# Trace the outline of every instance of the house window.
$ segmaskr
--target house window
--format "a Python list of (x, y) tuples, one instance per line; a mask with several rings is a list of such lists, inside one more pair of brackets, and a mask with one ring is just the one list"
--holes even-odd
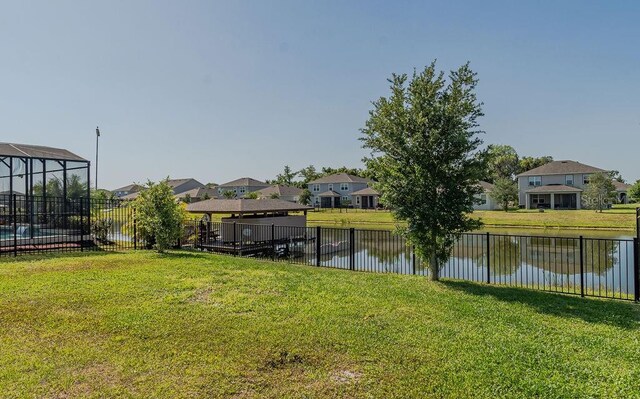
[(333, 190), (333, 184), (329, 183), (331, 184), (328, 184), (328, 190), (331, 191)]
[(529, 177), (529, 186), (541, 186), (541, 177), (539, 176), (533, 176)]
[(244, 187), (240, 187), (239, 189), (239, 193), (242, 194), (244, 194), (246, 190), (246, 188)]
[(320, 190), (320, 185), (318, 184), (314, 184), (313, 186), (313, 190), (311, 191), (315, 192), (319, 192)]
[(487, 195), (485, 194), (481, 194), (480, 198), (481, 202), (482, 206), (483, 205), (487, 204)]
[(345, 202), (349, 201), (349, 196), (342, 196), (342, 201)]
[(348, 191), (349, 189), (349, 184), (347, 183), (341, 183), (340, 190), (343, 191)]
[(360, 203), (360, 196), (356, 196), (355, 199), (357, 205), (361, 204)]
[(569, 186), (573, 186), (574, 182), (574, 176), (572, 175), (566, 175), (565, 178), (565, 185)]
[(532, 195), (532, 203), (535, 204), (544, 204), (545, 202), (545, 197), (542, 195)]
[(583, 185), (588, 185), (590, 180), (590, 175), (585, 174), (584, 176), (583, 174)]

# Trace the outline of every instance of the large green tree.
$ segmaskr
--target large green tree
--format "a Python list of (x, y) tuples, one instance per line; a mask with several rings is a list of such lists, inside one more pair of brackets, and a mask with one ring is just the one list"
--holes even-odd
[(490, 197), (495, 201), (500, 204), (505, 212), (509, 210), (509, 205), (514, 202), (518, 200), (518, 188), (516, 183), (512, 179), (506, 178), (502, 178), (495, 181), (493, 189), (490, 193)]
[(485, 174), (485, 179), (491, 182), (495, 182), (500, 179), (513, 179), (518, 172), (519, 168), (519, 157), (515, 149), (508, 145), (499, 145), (493, 144), (488, 146), (485, 154), (487, 166)]
[(590, 209), (594, 209), (600, 212), (614, 200), (616, 196), (615, 187), (609, 173), (602, 172), (592, 174), (589, 178), (589, 182), (586, 186), (582, 194), (582, 199), (585, 205)]
[(523, 173), (525, 172), (544, 165), (553, 161), (553, 157), (551, 156), (534, 157), (528, 156), (520, 157), (518, 170), (517, 174)]
[(390, 208), (396, 220), (407, 222), (403, 231), (409, 242), (415, 246), (417, 254), (429, 264), (431, 279), (438, 280), (441, 266), (449, 259), (453, 245), (463, 232), (475, 229), (480, 226), (479, 222), (468, 217), (478, 200), (474, 196), (481, 193), (479, 182), (484, 166), (479, 147), (483, 141), (477, 136), (481, 133), (477, 120), (483, 114), (475, 93), (477, 82), (476, 75), (467, 64), (450, 73), (447, 80), (443, 72), (437, 72), (435, 62), (420, 72), (414, 71), (411, 79), (405, 74), (395, 74), (389, 79), (391, 95), (374, 101), (365, 126), (362, 130), (364, 146), (372, 152), (365, 160), (368, 168), (374, 171), (379, 180), (377, 186), (383, 193), (381, 201)]
[(298, 174), (300, 172), (295, 172), (287, 165), (285, 165), (284, 168), (283, 173), (277, 175), (275, 180), (272, 182), (275, 184), (285, 185), (290, 186), (294, 185), (294, 180)]

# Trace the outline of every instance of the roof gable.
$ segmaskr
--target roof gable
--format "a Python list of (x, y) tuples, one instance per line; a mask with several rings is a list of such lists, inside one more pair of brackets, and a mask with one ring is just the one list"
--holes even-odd
[(272, 185), (274, 186), (267, 187), (257, 191), (258, 194), (267, 196), (269, 195), (276, 194), (280, 196), (294, 196), (299, 195), (304, 191), (297, 187), (290, 186), (284, 185)]
[(520, 174), (516, 177), (535, 176), (550, 175), (573, 174), (589, 174), (594, 173), (607, 172), (606, 170), (580, 163), (576, 161), (566, 160), (562, 160), (558, 161), (554, 161)]
[(265, 187), (270, 186), (266, 183), (252, 178), (247, 177), (243, 177), (220, 185), (219, 187), (248, 187), (252, 186), (257, 187)]
[(328, 175), (312, 181), (307, 184), (340, 183), (370, 183), (374, 180), (344, 173), (339, 173), (337, 174)]

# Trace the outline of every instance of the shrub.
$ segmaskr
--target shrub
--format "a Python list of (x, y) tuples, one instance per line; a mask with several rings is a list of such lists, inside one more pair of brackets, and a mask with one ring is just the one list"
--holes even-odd
[(159, 252), (163, 252), (172, 247), (177, 243), (181, 236), (182, 232), (182, 225), (186, 217), (184, 208), (174, 200), (174, 195), (172, 190), (166, 180), (159, 183), (148, 182), (145, 189), (141, 191), (139, 196), (135, 200), (133, 204), (136, 214), (137, 229), (139, 236), (149, 247), (153, 247)]

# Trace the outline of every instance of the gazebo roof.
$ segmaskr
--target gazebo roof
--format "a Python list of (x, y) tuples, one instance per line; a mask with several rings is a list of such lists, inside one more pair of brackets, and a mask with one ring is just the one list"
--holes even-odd
[(211, 199), (190, 204), (186, 208), (187, 212), (214, 214), (212, 213), (225, 214), (248, 214), (274, 212), (305, 211), (314, 209), (308, 206), (287, 201), (275, 199)]
[(35, 158), (57, 160), (63, 160), (83, 162), (88, 162), (87, 160), (67, 150), (63, 149), (41, 146), (21, 144), (4, 143), (0, 143), (0, 156), (4, 156), (28, 158)]

